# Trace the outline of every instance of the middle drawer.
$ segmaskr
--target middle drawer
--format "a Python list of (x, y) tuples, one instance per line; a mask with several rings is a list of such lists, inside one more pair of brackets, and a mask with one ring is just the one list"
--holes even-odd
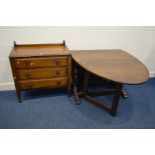
[(17, 70), (17, 73), (18, 79), (22, 80), (31, 79), (47, 78), (56, 77), (66, 77), (67, 75), (67, 68), (63, 67), (65, 68), (57, 67), (53, 67), (55, 68), (48, 68), (32, 69), (27, 69), (27, 70), (25, 69)]

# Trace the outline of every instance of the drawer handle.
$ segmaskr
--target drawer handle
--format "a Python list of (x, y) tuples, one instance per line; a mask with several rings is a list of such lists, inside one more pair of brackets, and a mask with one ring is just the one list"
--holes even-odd
[(60, 75), (60, 72), (58, 71), (56, 71), (56, 75)]
[(55, 60), (55, 64), (58, 65), (60, 64), (60, 61), (59, 60)]
[(31, 66), (35, 63), (31, 62), (30, 65)]
[(27, 78), (30, 78), (32, 76), (29, 74), (25, 74), (26, 79)]
[(56, 84), (57, 85), (59, 86), (61, 83), (60, 81), (57, 81)]

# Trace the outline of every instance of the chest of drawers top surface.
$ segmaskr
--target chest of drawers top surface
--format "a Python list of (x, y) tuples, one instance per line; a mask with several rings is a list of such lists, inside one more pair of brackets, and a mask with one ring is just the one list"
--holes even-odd
[(10, 58), (19, 58), (32, 57), (36, 57), (53, 56), (70, 55), (70, 54), (67, 48), (64, 44), (28, 44), (30, 45), (26, 44), (28, 45), (15, 45), (10, 55)]

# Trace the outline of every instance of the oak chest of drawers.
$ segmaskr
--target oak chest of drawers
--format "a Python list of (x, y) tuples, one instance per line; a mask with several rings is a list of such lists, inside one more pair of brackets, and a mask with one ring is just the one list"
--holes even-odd
[(21, 101), (21, 90), (36, 89), (57, 88), (62, 87), (66, 87), (69, 93), (70, 93), (71, 89), (71, 56), (68, 49), (65, 44), (64, 40), (62, 44), (37, 44), (17, 45), (15, 42), (11, 53), (9, 57), (13, 75), (13, 77), (16, 89), (16, 93), (19, 101)]

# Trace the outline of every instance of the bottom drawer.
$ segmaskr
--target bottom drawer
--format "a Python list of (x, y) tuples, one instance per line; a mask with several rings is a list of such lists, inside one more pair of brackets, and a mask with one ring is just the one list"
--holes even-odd
[(67, 85), (67, 78), (57, 78), (55, 79), (49, 79), (33, 80), (28, 80), (20, 81), (18, 82), (20, 89), (28, 89), (43, 88), (49, 88), (51, 87), (55, 88), (62, 87)]

